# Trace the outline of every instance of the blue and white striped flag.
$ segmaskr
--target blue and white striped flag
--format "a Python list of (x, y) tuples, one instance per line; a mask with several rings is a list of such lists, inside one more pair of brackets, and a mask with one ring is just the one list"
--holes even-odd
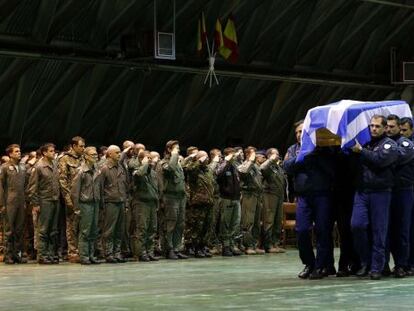
[(409, 105), (404, 101), (392, 101), (366, 102), (347, 100), (341, 100), (341, 101), (327, 105), (313, 108), (308, 111), (304, 122), (301, 140), (301, 149), (296, 161), (302, 161), (304, 157), (315, 149), (316, 145), (316, 130), (324, 127), (334, 134), (340, 136), (341, 140), (341, 148), (346, 149), (352, 147), (355, 143), (356, 138), (362, 146), (371, 140), (369, 129), (370, 119), (375, 115), (382, 115), (387, 116), (390, 114), (394, 114), (400, 117), (412, 117), (411, 111)]

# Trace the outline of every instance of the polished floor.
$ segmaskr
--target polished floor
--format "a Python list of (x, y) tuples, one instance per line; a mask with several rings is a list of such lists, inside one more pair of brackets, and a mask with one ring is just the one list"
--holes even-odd
[(36, 264), (0, 266), (0, 310), (238, 310), (377, 310), (414, 310), (414, 278), (396, 279), (390, 278), (379, 281), (361, 280), (354, 278), (339, 279), (334, 277), (315, 281), (297, 279), (297, 272), (302, 268), (296, 250), (290, 250), (285, 254), (228, 258), (217, 257), (212, 259), (200, 260), (192, 259), (172, 262), (164, 260), (154, 263), (139, 263), (133, 262), (115, 265), (83, 266), (72, 264), (62, 264), (54, 266), (40, 266)]

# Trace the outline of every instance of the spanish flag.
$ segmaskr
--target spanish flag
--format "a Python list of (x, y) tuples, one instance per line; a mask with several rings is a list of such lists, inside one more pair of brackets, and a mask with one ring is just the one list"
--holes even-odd
[(200, 55), (202, 55), (206, 45), (207, 35), (205, 23), (204, 13), (202, 12), (201, 16), (198, 22), (198, 26), (197, 43), (197, 53)]
[(224, 43), (222, 29), (221, 23), (219, 19), (220, 18), (217, 18), (215, 26), (214, 40), (215, 46), (215, 51), (217, 51), (220, 53), (221, 49), (225, 48), (224, 47)]
[(239, 54), (238, 47), (238, 43), (237, 38), (236, 29), (233, 17), (232, 15), (228, 18), (226, 26), (223, 33), (223, 38), (224, 46), (219, 51), (222, 56), (227, 60), (228, 60), (233, 63), (236, 63), (238, 59)]

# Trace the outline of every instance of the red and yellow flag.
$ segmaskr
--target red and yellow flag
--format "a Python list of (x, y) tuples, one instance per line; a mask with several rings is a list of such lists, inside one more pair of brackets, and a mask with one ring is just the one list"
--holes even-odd
[(217, 51), (220, 53), (221, 49), (224, 47), (224, 43), (222, 29), (221, 23), (219, 19), (220, 18), (217, 18), (215, 26), (214, 41), (215, 47), (215, 51)]
[(237, 37), (235, 23), (232, 15), (228, 18), (226, 26), (223, 33), (223, 41), (224, 45), (219, 51), (222, 56), (227, 60), (228, 60), (233, 63), (237, 62), (239, 54)]
[(198, 22), (198, 26), (197, 43), (197, 52), (200, 56), (202, 54), (205, 49), (207, 37), (207, 35), (205, 23), (204, 13), (202, 11), (200, 18)]

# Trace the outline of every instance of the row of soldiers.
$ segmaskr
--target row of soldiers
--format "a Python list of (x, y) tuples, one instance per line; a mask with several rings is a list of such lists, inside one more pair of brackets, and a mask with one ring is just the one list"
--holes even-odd
[(73, 138), (67, 151), (57, 155), (55, 144), (49, 143), (42, 145), (37, 155), (32, 153), (22, 158), (20, 146), (15, 144), (8, 146), (6, 150), (7, 157), (0, 169), (0, 204), (5, 236), (4, 262), (8, 264), (27, 262), (28, 257), (36, 257), (39, 264), (53, 264), (65, 259), (66, 252), (69, 262), (79, 262), (84, 265), (101, 263), (102, 259), (109, 263), (125, 262), (130, 257), (143, 261), (155, 261), (162, 255), (169, 259), (185, 259), (191, 256), (202, 258), (218, 254), (225, 256), (247, 255), (285, 252), (278, 246), (281, 229), (282, 203), (285, 193), (285, 175), (281, 168), (278, 150), (274, 148), (258, 153), (255, 147), (237, 148), (213, 149), (208, 153), (195, 147), (188, 147), (186, 159), (181, 156), (179, 141), (171, 140), (166, 143), (163, 159), (156, 151), (147, 151), (144, 145), (125, 140), (122, 149), (114, 145), (98, 150), (94, 147), (86, 147), (84, 138), (78, 136)]

